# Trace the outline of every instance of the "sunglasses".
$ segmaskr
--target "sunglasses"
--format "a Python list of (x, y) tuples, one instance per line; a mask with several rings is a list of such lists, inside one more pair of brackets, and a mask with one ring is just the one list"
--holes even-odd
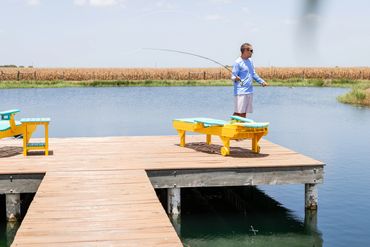
[(247, 51), (251, 51), (249, 52), (253, 53), (253, 49), (247, 49)]

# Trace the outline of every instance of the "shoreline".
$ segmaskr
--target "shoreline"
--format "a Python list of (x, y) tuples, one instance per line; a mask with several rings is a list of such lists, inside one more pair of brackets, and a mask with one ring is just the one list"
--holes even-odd
[[(78, 87), (161, 87), (184, 86), (231, 86), (232, 84), (229, 79), (224, 80), (101, 80), (79, 81), (53, 80), (22, 80), (0, 81), (0, 89), (36, 88), (55, 88)], [(303, 87), (333, 87), (352, 88), (352, 91), (338, 97), (337, 100), (342, 103), (365, 106), (370, 106), (370, 80), (359, 80), (337, 79), (313, 79), (292, 78), (284, 80), (276, 79), (267, 80), (270, 86)], [(255, 86), (260, 86), (259, 84), (255, 83)]]

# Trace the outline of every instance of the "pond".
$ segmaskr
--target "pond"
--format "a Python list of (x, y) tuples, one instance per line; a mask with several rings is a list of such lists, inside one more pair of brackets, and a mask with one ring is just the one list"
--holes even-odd
[[(336, 96), (346, 93), (348, 89), (336, 88), (321, 88), (257, 87), (254, 92), (254, 112), (249, 117), (258, 121), (270, 121), (269, 133), (266, 139), (322, 161), (327, 164), (324, 169), (324, 183), (319, 186), (319, 205), (317, 219), (317, 229), (308, 232), (304, 225), (304, 185), (259, 186), (253, 193), (255, 198), (266, 203), (249, 206), (250, 210), (246, 213), (237, 212), (224, 207), (222, 203), (217, 201), (219, 191), (189, 191), (184, 194), (190, 197), (201, 194), (213, 201), (214, 208), (207, 210), (187, 208), (184, 212), (190, 212), (183, 215), (179, 232), (185, 246), (242, 246), (246, 245), (259, 246), (273, 245), (278, 246), (366, 246), (370, 241), (370, 151), (370, 109), (337, 103)], [(127, 87), (125, 88), (74, 88), (52, 89), (12, 89), (0, 90), (0, 110), (18, 108), (22, 110), (16, 117), (51, 117), (50, 137), (149, 135), (176, 135), (170, 121), (175, 118), (192, 117), (207, 117), (226, 119), (233, 113), (232, 87)], [(270, 205), (267, 208), (260, 205)]]

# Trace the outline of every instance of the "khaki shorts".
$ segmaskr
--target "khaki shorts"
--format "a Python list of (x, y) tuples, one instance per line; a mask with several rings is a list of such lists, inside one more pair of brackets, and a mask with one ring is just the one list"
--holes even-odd
[(234, 112), (239, 113), (252, 113), (253, 111), (253, 94), (245, 94), (241, 95), (238, 95), (234, 96)]

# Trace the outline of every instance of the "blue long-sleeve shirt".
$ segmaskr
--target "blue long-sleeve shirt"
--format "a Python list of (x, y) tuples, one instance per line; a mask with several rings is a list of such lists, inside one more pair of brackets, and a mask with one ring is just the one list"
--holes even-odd
[[(231, 80), (232, 79), (234, 83), (234, 95), (238, 95), (247, 94), (253, 93), (253, 81), (254, 79), (257, 83), (262, 84), (264, 81), (255, 71), (253, 63), (251, 59), (250, 58), (246, 59), (242, 59), (241, 57), (237, 58), (233, 65), (232, 72)], [(241, 80), (242, 81), (235, 81), (236, 75), (237, 77), (238, 75)]]

